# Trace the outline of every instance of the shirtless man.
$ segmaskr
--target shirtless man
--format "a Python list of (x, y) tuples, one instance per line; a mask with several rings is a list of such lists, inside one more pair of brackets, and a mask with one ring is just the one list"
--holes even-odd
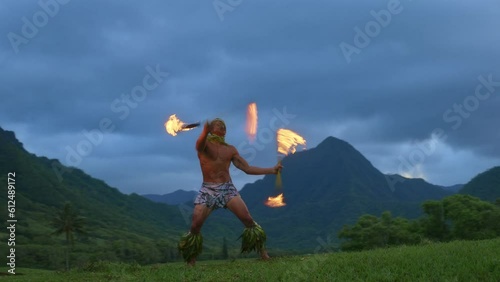
[[(264, 260), (270, 259), (264, 247), (265, 239), (265, 234), (261, 227), (253, 220), (244, 202), (232, 182), (229, 172), (231, 162), (239, 169), (248, 174), (254, 175), (275, 174), (282, 168), (281, 164), (268, 168), (263, 168), (251, 166), (239, 154), (235, 147), (226, 143), (224, 139), (226, 132), (226, 127), (224, 121), (220, 119), (215, 119), (209, 123), (207, 121), (196, 143), (197, 150), (203, 177), (202, 186), (193, 204), (195, 204), (190, 231), (181, 238), (179, 249), (188, 265), (194, 265), (197, 257), (201, 252), (202, 244), (201, 229), (204, 222), (212, 211), (219, 208), (226, 208), (233, 212), (246, 227), (242, 237), (242, 252), (256, 250)], [(257, 236), (244, 236), (250, 232)], [(254, 238), (255, 242), (248, 238)]]

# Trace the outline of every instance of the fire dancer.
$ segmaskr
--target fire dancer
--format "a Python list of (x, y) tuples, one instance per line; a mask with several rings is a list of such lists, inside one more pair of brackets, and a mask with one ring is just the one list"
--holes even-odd
[(202, 131), (196, 143), (196, 147), (204, 181), (194, 202), (194, 209), (190, 231), (181, 237), (178, 247), (188, 265), (195, 265), (196, 257), (202, 252), (202, 240), (201, 229), (204, 222), (212, 211), (219, 208), (226, 208), (235, 214), (245, 227), (242, 236), (242, 245), (241, 252), (257, 251), (262, 259), (266, 260), (270, 258), (265, 248), (266, 235), (263, 229), (255, 222), (250, 214), (246, 205), (233, 184), (229, 172), (231, 162), (239, 169), (248, 174), (254, 175), (277, 174), (282, 168), (281, 163), (269, 168), (263, 168), (250, 166), (245, 159), (241, 157), (235, 147), (225, 142), (226, 126), (222, 119), (217, 118), (210, 122), (206, 122)]

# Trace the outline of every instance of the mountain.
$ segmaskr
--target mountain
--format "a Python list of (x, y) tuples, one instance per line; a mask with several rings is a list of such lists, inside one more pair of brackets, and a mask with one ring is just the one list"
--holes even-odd
[[(388, 210), (395, 216), (415, 218), (422, 214), (420, 206), (423, 201), (433, 199), (440, 199), (452, 194), (435, 185), (430, 184), (421, 179), (408, 179), (400, 176), (396, 181), (381, 173), (359, 152), (349, 143), (333, 137), (328, 137), (315, 148), (288, 156), (283, 159), (282, 189), (275, 189), (275, 175), (268, 175), (253, 184), (248, 184), (241, 190), (241, 194), (255, 220), (267, 229), (270, 244), (278, 248), (290, 248), (290, 241), (298, 248), (313, 249), (319, 245), (318, 240), (329, 241), (334, 244), (337, 239), (337, 234), (344, 224), (353, 224), (359, 216), (367, 213), (379, 216), (383, 211)], [(278, 208), (269, 208), (263, 204), (269, 196), (273, 196), (284, 193), (286, 206)]]
[(421, 202), (425, 201), (429, 199), (440, 199), (450, 195), (454, 193), (453, 191), (449, 190), (444, 187), (436, 185), (431, 184), (420, 178), (408, 178), (395, 174), (397, 175), (386, 175), (389, 185), (393, 191), (396, 198), (402, 201), (407, 202), (407, 201), (414, 202)]
[(467, 194), (478, 197), (482, 200), (486, 201), (495, 202), (497, 198), (500, 198), (500, 166), (497, 166), (477, 175), (462, 188), (459, 193), (463, 194)]
[(171, 193), (166, 194), (162, 195), (152, 194), (147, 194), (141, 195), (144, 197), (154, 202), (163, 203), (171, 205), (176, 205), (188, 202), (189, 201), (193, 201), (197, 194), (197, 192), (195, 191), (187, 191), (179, 189)]
[[(63, 263), (59, 259), (65, 256), (62, 244), (65, 236), (50, 236), (54, 229), (51, 225), (52, 220), (65, 203), (69, 201), (78, 212), (86, 218), (86, 228), (89, 234), (78, 242), (74, 249), (75, 256), (83, 261), (93, 258), (124, 261), (133, 261), (141, 263), (151, 263), (171, 261), (178, 258), (176, 247), (180, 235), (188, 230), (190, 225), (192, 207), (186, 209), (153, 202), (136, 194), (126, 195), (102, 181), (91, 177), (79, 169), (66, 167), (57, 160), (37, 156), (26, 151), (23, 146), (16, 138), (14, 133), (0, 128), (0, 183), (7, 183), (9, 176), (14, 183), (15, 217), (18, 221), (16, 225), (16, 254), (23, 258), (23, 266), (56, 268)], [(206, 242), (208, 254), (215, 241), (208, 236)], [(4, 219), (8, 218), (7, 209), (3, 204), (0, 217)], [(0, 193), (0, 202), (7, 203), (7, 193)], [(6, 233), (1, 232), (0, 238), (7, 243)], [(2, 253), (6, 253), (7, 244), (1, 244)]]
[(464, 187), (464, 184), (455, 184), (457, 185), (447, 186), (442, 186), (442, 187), (444, 190), (452, 192), (457, 193)]

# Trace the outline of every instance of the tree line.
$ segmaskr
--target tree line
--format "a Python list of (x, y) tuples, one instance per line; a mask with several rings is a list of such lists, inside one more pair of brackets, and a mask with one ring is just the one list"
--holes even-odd
[(412, 220), (401, 217), (393, 217), (389, 211), (385, 211), (380, 217), (367, 214), (360, 217), (354, 225), (345, 225), (339, 232), (339, 238), (343, 240), (340, 247), (344, 251), (356, 251), (400, 245), (413, 245), (428, 241), (445, 242), (455, 240), (476, 240), (496, 238), (500, 236), (500, 197), (494, 204), (469, 195), (457, 194), (438, 200), (425, 201), (422, 205), (424, 215), (418, 219)]

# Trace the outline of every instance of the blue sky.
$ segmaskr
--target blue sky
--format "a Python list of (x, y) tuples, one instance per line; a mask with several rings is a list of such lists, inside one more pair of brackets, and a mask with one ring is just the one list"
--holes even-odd
[[(165, 132), (163, 124), (173, 113), (186, 122), (202, 121), (220, 116), (228, 125), (227, 139), (253, 165), (269, 167), (275, 164), (277, 158), (274, 134), (278, 127), (294, 130), (306, 138), (308, 148), (315, 147), (329, 135), (348, 141), (383, 172), (423, 178), (439, 186), (465, 183), (477, 174), (500, 163), (499, 134), (500, 114), (500, 35), (500, 1), (475, 1), (274, 1), (217, 0), (210, 2), (170, 1), (99, 1), (41, 0), (37, 1), (3, 1), (0, 10), (2, 21), (0, 28), (0, 127), (14, 131), (27, 150), (38, 155), (61, 160), (64, 164), (77, 167), (126, 193), (167, 193), (178, 189), (197, 190), (202, 180), (194, 146), (200, 128), (172, 137)], [(256, 143), (250, 144), (244, 132), (246, 106), (251, 102), (258, 103), (259, 125)], [(245, 183), (256, 181), (260, 176), (247, 176), (232, 169), (234, 182), (240, 190)]]

